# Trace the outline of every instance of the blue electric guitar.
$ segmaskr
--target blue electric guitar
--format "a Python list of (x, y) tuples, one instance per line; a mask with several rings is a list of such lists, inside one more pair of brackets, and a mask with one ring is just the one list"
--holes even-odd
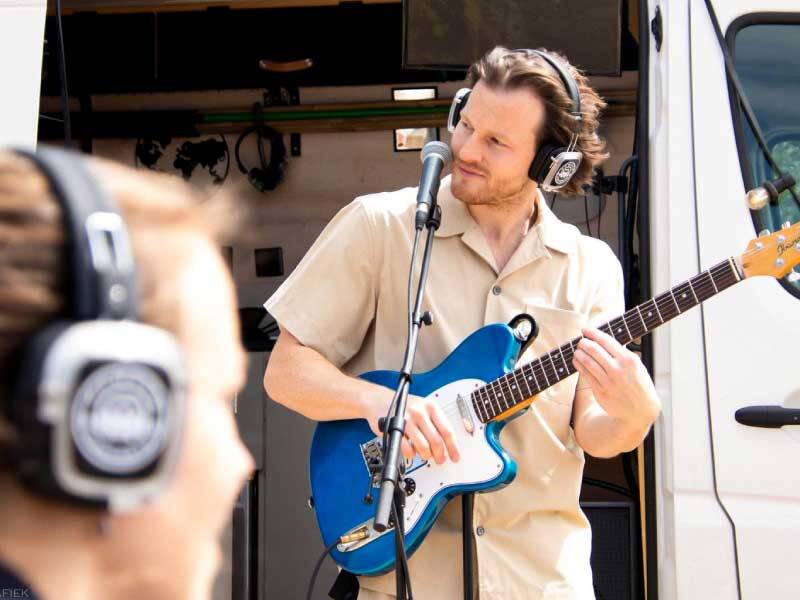
[[(461, 456), (459, 463), (447, 462), (441, 466), (432, 461), (407, 460), (405, 524), (407, 550), (410, 555), (419, 546), (448, 501), (460, 493), (492, 491), (509, 483), (515, 478), (516, 464), (500, 445), (499, 434), (506, 423), (526, 409), (539, 393), (576, 372), (572, 360), (578, 337), (523, 366), (514, 368), (520, 344), (506, 324), (491, 324), (470, 335), (435, 370), (413, 375), (409, 393), (435, 399), (452, 422)], [(377, 575), (394, 568), (394, 534), (390, 529), (378, 534), (372, 526), (376, 504), (365, 499), (371, 488), (377, 497), (378, 477), (369, 465), (382, 459), (381, 439), (375, 436), (365, 420), (321, 422), (316, 428), (310, 453), (310, 473), (313, 504), (325, 547), (339, 541), (331, 555), (340, 566), (357, 575)], [(759, 275), (786, 276), (800, 260), (800, 224), (752, 241), (743, 256), (725, 261), (599, 327), (624, 345), (749, 276)], [(375, 371), (360, 376), (364, 379), (394, 390), (399, 379), (396, 371)]]

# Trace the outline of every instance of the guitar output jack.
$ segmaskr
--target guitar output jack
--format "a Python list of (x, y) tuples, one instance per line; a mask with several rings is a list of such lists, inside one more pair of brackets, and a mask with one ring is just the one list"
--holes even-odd
[(416, 487), (416, 482), (411, 478), (407, 478), (404, 480), (405, 486), (405, 492), (406, 496), (410, 496), (415, 493)]

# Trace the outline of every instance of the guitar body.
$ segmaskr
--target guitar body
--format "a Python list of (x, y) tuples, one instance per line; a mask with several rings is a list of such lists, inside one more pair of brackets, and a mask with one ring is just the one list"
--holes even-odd
[[(449, 500), (462, 493), (491, 491), (510, 483), (516, 475), (516, 464), (501, 447), (498, 438), (505, 420), (481, 423), (470, 399), (471, 392), (513, 369), (520, 345), (506, 324), (493, 324), (482, 328), (468, 337), (436, 369), (413, 376), (409, 392), (414, 395), (433, 398), (443, 408), (455, 432), (461, 455), (459, 463), (447, 462), (441, 466), (432, 461), (422, 461), (417, 457), (406, 466), (407, 495), (405, 511), (407, 552), (411, 554), (418, 547)], [(368, 460), (382, 451), (379, 441), (363, 419), (319, 423), (314, 434), (310, 456), (310, 474), (313, 505), (325, 546), (332, 544), (341, 536), (358, 531), (368, 533), (368, 538), (336, 547), (331, 555), (340, 566), (358, 575), (377, 575), (393, 569), (395, 556), (395, 535), (392, 529), (379, 535), (372, 527), (378, 492), (379, 473), (374, 478), (368, 468)], [(393, 390), (397, 385), (399, 374), (393, 371), (373, 371), (360, 377)], [(372, 501), (365, 500), (371, 487)]]

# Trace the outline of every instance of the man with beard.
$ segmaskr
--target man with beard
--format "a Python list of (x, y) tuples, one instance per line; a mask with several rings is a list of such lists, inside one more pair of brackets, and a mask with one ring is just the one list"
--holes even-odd
[[(541, 190), (541, 152), (550, 147), (566, 147), (582, 153), (582, 160), (562, 192), (578, 193), (606, 154), (597, 133), (599, 111), (604, 105), (585, 78), (562, 58), (544, 52), (496, 47), (471, 66), (467, 77), (473, 89), (459, 114), (451, 142), (454, 158), (452, 176), (443, 179), (437, 199), (442, 211), (423, 307), (435, 315), (435, 325), (421, 330), (414, 370), (420, 372), (436, 367), (471, 332), (489, 323), (506, 322), (523, 311), (535, 317), (541, 329), (537, 342), (521, 358), (522, 363), (583, 333), (573, 361), (580, 375), (569, 377), (541, 393), (529, 411), (505, 427), (501, 444), (519, 464), (515, 482), (498, 492), (476, 496), (473, 514), (475, 594), (483, 600), (514, 598), (540, 599), (593, 598), (590, 527), (578, 504), (585, 452), (606, 458), (639, 446), (661, 409), (654, 387), (639, 358), (609, 336), (592, 327), (624, 312), (621, 266), (607, 245), (558, 220), (548, 207)], [(386, 414), (393, 392), (354, 377), (365, 371), (400, 368), (407, 331), (407, 270), (411, 257), (416, 188), (358, 198), (335, 216), (292, 275), (265, 304), (282, 328), (265, 374), (265, 387), (273, 399), (315, 420), (364, 418), (378, 435), (378, 419)], [(416, 599), (462, 599), (460, 502), (452, 502), (446, 508), (408, 564)], [(460, 459), (453, 429), (457, 423), (430, 400), (409, 396), (403, 454), (441, 463)], [(360, 578), (360, 599), (384, 599), (394, 593), (394, 574)]]

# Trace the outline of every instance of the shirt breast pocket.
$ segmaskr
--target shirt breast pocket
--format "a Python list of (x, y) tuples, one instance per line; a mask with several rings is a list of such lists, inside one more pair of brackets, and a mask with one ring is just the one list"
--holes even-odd
[(554, 376), (561, 378), (566, 370), (574, 371), (571, 354), (557, 350), (563, 345), (580, 336), (582, 328), (587, 325), (587, 319), (583, 314), (575, 311), (539, 304), (532, 302), (526, 302), (525, 311), (535, 319), (539, 331), (536, 339), (521, 357), (518, 366), (532, 362), (540, 362), (541, 369), (534, 365), (534, 373), (540, 375), (537, 384), (545, 389), (537, 395), (538, 399), (569, 405), (572, 404), (578, 376), (574, 374), (563, 379), (557, 383), (553, 382)]

